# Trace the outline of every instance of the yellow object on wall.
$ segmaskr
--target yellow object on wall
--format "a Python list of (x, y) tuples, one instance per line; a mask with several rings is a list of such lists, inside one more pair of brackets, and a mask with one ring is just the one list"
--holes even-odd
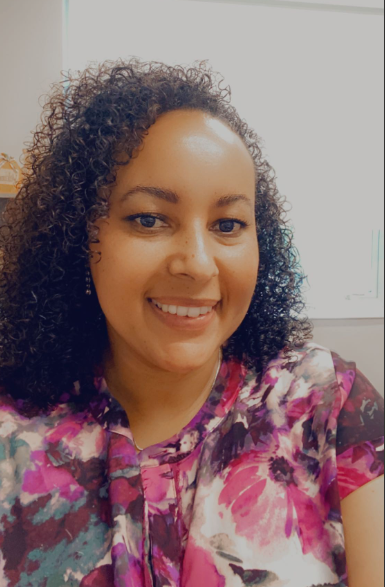
[(19, 187), (19, 183), (21, 179), (22, 174), (21, 169), (19, 165), (14, 158), (4, 153), (0, 153), (0, 194), (16, 195), (18, 191)]

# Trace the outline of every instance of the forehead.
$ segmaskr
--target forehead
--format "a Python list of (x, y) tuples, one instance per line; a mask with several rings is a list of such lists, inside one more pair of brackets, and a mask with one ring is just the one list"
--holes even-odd
[(243, 146), (247, 154), (247, 150), (238, 134), (234, 132), (226, 122), (214, 117), (208, 113), (198, 110), (175, 110), (161, 115), (154, 124), (149, 129), (149, 142), (155, 140), (163, 140), (172, 137), (172, 139), (184, 138), (189, 141), (210, 140), (223, 146), (226, 144), (230, 147), (233, 145)]
[(216, 182), (218, 190), (230, 183), (234, 183), (234, 190), (241, 183), (244, 189), (255, 190), (255, 165), (250, 153), (240, 137), (225, 123), (201, 111), (178, 110), (162, 114), (149, 129), (140, 147), (134, 154), (128, 166), (119, 168), (118, 175), (126, 183), (139, 183), (147, 180), (166, 182), (169, 187), (181, 188), (181, 184), (199, 187), (199, 183), (211, 184), (213, 188)]

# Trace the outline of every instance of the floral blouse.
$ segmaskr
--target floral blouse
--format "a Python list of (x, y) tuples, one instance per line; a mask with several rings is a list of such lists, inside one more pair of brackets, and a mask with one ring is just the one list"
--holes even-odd
[(384, 400), (353, 362), (344, 361), (338, 354), (312, 342), (292, 351), (290, 360), (280, 352), (261, 375), (234, 360), (223, 361), (211, 395), (196, 417), (177, 435), (137, 454), (125, 411), (110, 394), (102, 374), (95, 376), (95, 397), (86, 410), (80, 411), (67, 399), (48, 415), (22, 417), (15, 402), (4, 391), (0, 397), (0, 587), (21, 587), (311, 587), (348, 586), (341, 507), (341, 500), (363, 485), (384, 474)]

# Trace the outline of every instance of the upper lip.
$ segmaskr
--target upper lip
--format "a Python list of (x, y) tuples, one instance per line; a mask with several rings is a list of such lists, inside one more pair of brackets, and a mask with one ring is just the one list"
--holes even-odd
[(164, 305), (173, 305), (183, 307), (215, 307), (220, 300), (206, 299), (194, 299), (174, 297), (154, 297), (150, 300), (156, 301)]

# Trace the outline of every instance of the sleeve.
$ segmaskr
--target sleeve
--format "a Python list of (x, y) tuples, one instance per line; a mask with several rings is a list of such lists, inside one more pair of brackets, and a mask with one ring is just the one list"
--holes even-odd
[(338, 418), (337, 429), (337, 463), (339, 491), (341, 500), (345, 498), (359, 488), (384, 474), (384, 399), (360, 370), (356, 368), (356, 363), (344, 361), (337, 353), (332, 353), (338, 382), (342, 383), (345, 390), (343, 404)]

